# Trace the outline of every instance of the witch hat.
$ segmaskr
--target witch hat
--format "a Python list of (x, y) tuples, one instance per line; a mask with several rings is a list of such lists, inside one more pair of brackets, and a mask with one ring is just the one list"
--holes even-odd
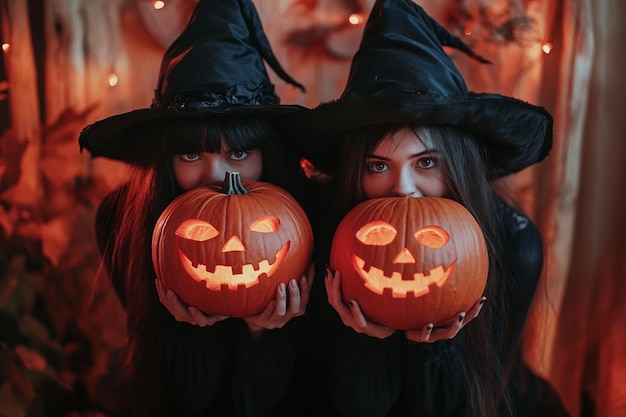
[(490, 62), (477, 55), (458, 38), (452, 35), (427, 14), (424, 9), (410, 0), (377, 0), (368, 19), (359, 48), (353, 58), (346, 87), (340, 98), (294, 116), (289, 122), (303, 134), (295, 135), (305, 156), (320, 168), (334, 173), (337, 166), (329, 166), (328, 156), (336, 153), (342, 133), (351, 129), (386, 123), (422, 125), (451, 125), (471, 132), (479, 141), (483, 141), (488, 154), (488, 178), (493, 179), (518, 171), (545, 158), (552, 145), (552, 116), (545, 109), (511, 97), (488, 93), (474, 93), (469, 91), (461, 74), (444, 50), (443, 45), (453, 47), (484, 63)]
[(267, 74), (264, 61), (285, 81), (304, 91), (304, 87), (289, 76), (277, 60), (272, 50), (255, 7), (250, 0), (200, 0), (195, 9), (185, 29), (167, 50), (162, 60), (155, 95), (151, 106), (112, 116), (94, 123), (84, 128), (79, 137), (80, 148), (89, 150), (93, 157), (101, 156), (128, 162), (133, 147), (137, 129), (158, 119), (185, 117), (201, 117), (208, 114), (245, 113), (264, 112), (274, 114), (283, 114), (301, 111), (306, 108), (296, 105), (281, 105)]

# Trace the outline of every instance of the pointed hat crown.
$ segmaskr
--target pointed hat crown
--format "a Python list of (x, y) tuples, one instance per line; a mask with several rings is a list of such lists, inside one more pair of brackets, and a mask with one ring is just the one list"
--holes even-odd
[(328, 155), (333, 155), (344, 132), (351, 129), (386, 123), (417, 125), (451, 125), (468, 131), (484, 144), (488, 154), (488, 177), (493, 179), (518, 171), (545, 158), (552, 145), (552, 116), (545, 109), (514, 98), (492, 93), (474, 93), (469, 90), (460, 72), (442, 47), (447, 46), (460, 50), (481, 63), (490, 62), (476, 54), (457, 37), (451, 34), (426, 13), (424, 9), (410, 0), (377, 0), (369, 16), (358, 51), (354, 55), (345, 89), (339, 99), (322, 104), (314, 109), (297, 114), (288, 121), (302, 132), (297, 138), (304, 154), (320, 167), (335, 172), (337, 161), (328, 162)]
[(272, 50), (255, 7), (250, 0), (200, 0), (183, 32), (178, 36), (166, 51), (161, 63), (157, 85), (151, 106), (112, 116), (94, 123), (84, 128), (79, 138), (80, 149), (88, 149), (93, 157), (102, 156), (127, 162), (133, 148), (137, 129), (158, 119), (185, 117), (201, 117), (208, 114), (251, 113), (287, 114), (304, 110), (300, 105), (281, 105), (265, 68), (265, 62), (285, 81), (305, 91), (304, 87), (293, 79), (281, 66)]

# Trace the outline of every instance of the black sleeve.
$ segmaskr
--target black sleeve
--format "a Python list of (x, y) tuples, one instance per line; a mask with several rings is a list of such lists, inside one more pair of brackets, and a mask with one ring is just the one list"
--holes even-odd
[(386, 339), (380, 339), (357, 333), (351, 328), (345, 327), (338, 342), (331, 373), (329, 391), (333, 402), (342, 416), (359, 417), (365, 416), (378, 417), (386, 416), (400, 396), (403, 376), (402, 371), (402, 352), (405, 341), (403, 333), (399, 332)]
[[(158, 362), (151, 365), (161, 367), (161, 377), (164, 383), (163, 395), (167, 396), (170, 410), (168, 415), (197, 415), (222, 406), (219, 402), (215, 400), (222, 387), (230, 358), (229, 346), (225, 343), (224, 330), (224, 322), (208, 327), (201, 327), (185, 323), (177, 322), (170, 318), (166, 318), (155, 342), (154, 348), (160, 350), (160, 355), (156, 358)], [(166, 310), (161, 314), (170, 314)]]
[(519, 341), (528, 313), (539, 283), (543, 266), (543, 245), (541, 236), (536, 226), (525, 216), (519, 212), (507, 206), (503, 211), (506, 230), (505, 252), (508, 256), (505, 260), (505, 271), (507, 275), (507, 294), (502, 296), (508, 301), (506, 326), (508, 330), (503, 336), (503, 363), (507, 363), (507, 357), (513, 353)]
[(406, 407), (409, 411), (393, 414), (397, 415), (430, 416), (434, 417), (441, 416), (462, 415), (466, 402), (466, 390), (463, 373), (465, 360), (462, 339), (462, 334), (458, 334), (454, 339), (438, 341), (432, 344), (424, 343), (409, 343), (405, 370), (404, 403), (397, 404), (396, 409), (401, 410)]
[(242, 320), (233, 320), (230, 324), (232, 341), (234, 341), (232, 379), (232, 401), (237, 416), (248, 417), (272, 415), (285, 395), (290, 385), (295, 359), (295, 354), (292, 342), (287, 333), (282, 329), (265, 330), (259, 338), (252, 338), (247, 324)]
[(341, 416), (404, 417), (409, 415), (429, 417), (461, 414), (466, 402), (463, 373), (464, 365), (464, 353), (460, 334), (450, 340), (442, 340), (432, 344), (408, 342), (402, 332), (396, 332), (392, 337), (381, 340), (354, 332), (352, 329), (346, 328), (346, 332), (339, 345), (331, 378), (330, 392), (335, 405), (341, 412)]

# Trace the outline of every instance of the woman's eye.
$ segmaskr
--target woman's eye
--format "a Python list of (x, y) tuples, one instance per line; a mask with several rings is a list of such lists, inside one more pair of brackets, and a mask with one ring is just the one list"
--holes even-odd
[(438, 165), (437, 164), (437, 160), (429, 157), (430, 158), (422, 158), (418, 160), (416, 164), (418, 168), (426, 169), (433, 168)]
[(200, 157), (201, 156), (197, 153), (188, 153), (184, 154), (180, 154), (180, 159), (183, 161), (188, 162), (192, 162), (198, 160)]
[(387, 165), (381, 162), (372, 162), (367, 165), (368, 171), (373, 172), (383, 172), (387, 170)]
[(244, 151), (234, 151), (229, 154), (229, 158), (233, 160), (238, 161), (246, 159), (248, 156), (248, 152)]

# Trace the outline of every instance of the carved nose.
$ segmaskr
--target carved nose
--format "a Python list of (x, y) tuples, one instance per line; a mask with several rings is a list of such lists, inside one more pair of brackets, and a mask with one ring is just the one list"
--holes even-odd
[(222, 248), (222, 252), (226, 253), (227, 252), (245, 252), (246, 250), (244, 245), (239, 238), (235, 235), (234, 235), (230, 238), (229, 238)]
[(412, 264), (416, 263), (416, 260), (407, 248), (404, 248), (396, 257), (393, 262), (395, 264)]

